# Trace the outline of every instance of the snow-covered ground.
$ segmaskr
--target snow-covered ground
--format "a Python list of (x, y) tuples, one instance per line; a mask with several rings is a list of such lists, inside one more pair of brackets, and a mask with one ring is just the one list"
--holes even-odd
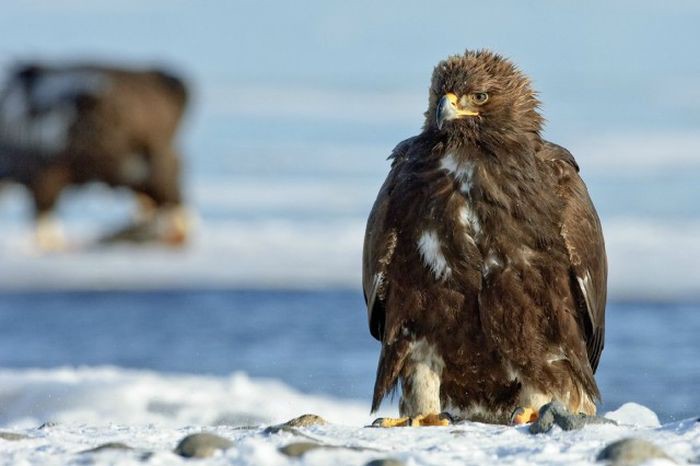
[[(46, 370), (0, 370), (0, 432), (22, 433), (26, 438), (11, 441), (0, 439), (0, 465), (114, 464), (185, 464), (191, 462), (171, 452), (185, 435), (204, 431), (217, 434), (234, 442), (232, 447), (198, 463), (229, 465), (335, 464), (362, 465), (379, 458), (394, 458), (406, 465), (471, 465), (503, 464), (576, 465), (595, 464), (595, 457), (606, 445), (621, 438), (636, 437), (652, 441), (680, 464), (700, 458), (700, 423), (695, 418), (660, 426), (655, 413), (631, 402), (605, 415), (619, 425), (588, 425), (579, 431), (565, 432), (556, 427), (548, 434), (532, 435), (526, 428), (469, 423), (445, 427), (380, 429), (364, 427), (371, 421), (367, 404), (302, 394), (276, 381), (251, 379), (241, 372), (227, 377), (185, 376), (104, 367), (100, 368), (66, 368)], [(313, 413), (324, 417), (329, 423), (273, 434), (264, 433), (264, 428), (305, 413)], [(278, 449), (295, 442), (314, 442), (324, 446), (295, 459), (287, 456)], [(80, 453), (108, 442), (121, 442), (134, 449)], [(666, 460), (654, 460), (644, 464), (672, 464)]]

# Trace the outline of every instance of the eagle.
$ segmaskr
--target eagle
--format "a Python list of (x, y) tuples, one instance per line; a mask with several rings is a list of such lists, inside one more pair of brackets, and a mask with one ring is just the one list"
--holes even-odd
[(0, 94), (0, 179), (21, 184), (28, 188), (34, 204), (37, 243), (43, 250), (63, 249), (63, 239), (52, 214), (60, 195), (66, 187), (97, 181), (116, 187), (125, 187), (136, 193), (140, 208), (141, 222), (109, 237), (116, 240), (136, 237), (163, 240), (172, 244), (181, 244), (186, 238), (188, 221), (183, 205), (180, 181), (180, 156), (173, 143), (187, 102), (187, 90), (183, 81), (171, 73), (159, 68), (141, 70), (87, 63), (51, 64), (29, 62), (18, 65), (8, 73), (8, 79)]
[(574, 158), (567, 149), (543, 139), (540, 103), (528, 77), (509, 60), (489, 50), (467, 51), (462, 55), (450, 56), (434, 68), (422, 133), (399, 143), (390, 155), (391, 167), (368, 218), (363, 249), (363, 286), (370, 332), (381, 344), (371, 412), (375, 412), (384, 398), (400, 386), (399, 419), (377, 419), (379, 426), (444, 424), (456, 419), (505, 424), (533, 422), (541, 406), (557, 400), (572, 412), (594, 415), (600, 396), (594, 376), (603, 349), (607, 280), (607, 261), (601, 225)]

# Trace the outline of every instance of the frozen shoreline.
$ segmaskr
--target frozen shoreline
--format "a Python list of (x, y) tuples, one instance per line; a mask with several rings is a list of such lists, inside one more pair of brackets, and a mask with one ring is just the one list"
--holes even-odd
[[(62, 464), (184, 464), (189, 461), (172, 453), (179, 440), (191, 433), (211, 432), (230, 440), (234, 446), (207, 459), (206, 464), (229, 465), (338, 464), (361, 465), (378, 458), (395, 458), (407, 465), (522, 464), (560, 465), (567, 464), (595, 464), (596, 455), (609, 443), (627, 437), (646, 439), (663, 448), (667, 454), (678, 461), (696, 460), (700, 455), (700, 422), (694, 419), (660, 425), (655, 413), (631, 402), (606, 415), (620, 425), (589, 425), (578, 431), (565, 432), (557, 427), (547, 434), (531, 435), (526, 428), (468, 423), (448, 427), (380, 429), (364, 428), (371, 420), (365, 403), (302, 394), (274, 380), (257, 380), (240, 373), (227, 377), (181, 376), (104, 367), (94, 368), (35, 370), (0, 370), (3, 385), (0, 389), (0, 430), (27, 436), (16, 441), (0, 440), (0, 464), (57, 465)], [(329, 423), (270, 434), (264, 432), (265, 427), (309, 412), (323, 416)], [(304, 454), (300, 459), (286, 456), (279, 448), (297, 442), (311, 442), (326, 446)], [(122, 442), (134, 450), (111, 449), (89, 453), (80, 452), (109, 442)], [(644, 464), (672, 464), (665, 460), (654, 460)], [(49, 420), (52, 424), (37, 428)]]

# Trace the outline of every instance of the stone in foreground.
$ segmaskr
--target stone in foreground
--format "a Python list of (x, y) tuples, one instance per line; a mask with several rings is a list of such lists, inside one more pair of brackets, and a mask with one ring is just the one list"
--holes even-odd
[(16, 441), (25, 439), (29, 438), (28, 436), (23, 434), (11, 432), (0, 432), (0, 439), (8, 441)]
[(265, 429), (263, 433), (270, 434), (274, 434), (283, 431), (292, 431), (296, 428), (301, 427), (306, 427), (314, 425), (326, 425), (327, 421), (318, 415), (310, 414), (305, 414), (284, 423), (271, 426)]
[(109, 442), (100, 445), (96, 447), (82, 451), (81, 453), (93, 453), (108, 450), (132, 450), (133, 448), (124, 443), (120, 442)]
[(663, 450), (651, 442), (637, 438), (628, 438), (612, 442), (600, 452), (597, 458), (598, 461), (605, 461), (612, 466), (633, 466), (641, 464), (652, 459), (665, 459), (674, 462)]
[(199, 433), (189, 435), (182, 439), (174, 451), (178, 455), (188, 458), (204, 458), (212, 456), (218, 450), (225, 450), (231, 447), (233, 444), (230, 440), (214, 434), (208, 433)]
[(309, 451), (321, 448), (326, 448), (322, 445), (317, 443), (311, 442), (294, 442), (279, 448), (280, 453), (290, 457), (297, 458), (302, 456)]
[(396, 459), (392, 458), (383, 458), (381, 459), (377, 459), (369, 462), (364, 466), (404, 466), (404, 463)]
[(570, 413), (563, 404), (557, 401), (554, 401), (543, 406), (540, 410), (537, 420), (530, 425), (529, 431), (534, 434), (545, 433), (550, 431), (554, 425), (558, 425), (563, 431), (568, 431), (581, 429), (585, 424), (617, 424), (613, 421), (600, 416), (591, 416), (580, 413), (576, 414)]

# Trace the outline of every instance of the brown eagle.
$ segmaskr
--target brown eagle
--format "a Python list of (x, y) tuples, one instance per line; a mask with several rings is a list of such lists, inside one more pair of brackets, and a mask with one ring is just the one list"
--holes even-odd
[(379, 425), (430, 424), (449, 417), (498, 423), (529, 422), (543, 405), (557, 399), (574, 413), (595, 414), (599, 391), (593, 376), (603, 349), (607, 270), (606, 254), (600, 222), (572, 154), (564, 148), (541, 138), (542, 118), (538, 111), (539, 102), (528, 78), (508, 60), (485, 49), (449, 57), (434, 68), (423, 132), (398, 144), (391, 155), (392, 165), (368, 218), (363, 253), (363, 285), (371, 334), (382, 343), (371, 411), (400, 383), (401, 393), (399, 408), (402, 419), (381, 421)]
[(62, 238), (51, 215), (62, 191), (68, 186), (97, 181), (113, 186), (127, 187), (137, 194), (141, 205), (143, 225), (126, 229), (113, 239), (120, 239), (150, 229), (170, 243), (180, 243), (185, 239), (187, 222), (183, 212), (180, 179), (180, 156), (173, 143), (186, 104), (187, 90), (182, 80), (160, 69), (136, 70), (90, 64), (46, 65), (39, 63), (29, 63), (18, 66), (10, 73), (6, 84), (0, 93), (0, 181), (7, 180), (22, 184), (28, 188), (34, 202), (39, 247), (46, 249), (62, 248)]

